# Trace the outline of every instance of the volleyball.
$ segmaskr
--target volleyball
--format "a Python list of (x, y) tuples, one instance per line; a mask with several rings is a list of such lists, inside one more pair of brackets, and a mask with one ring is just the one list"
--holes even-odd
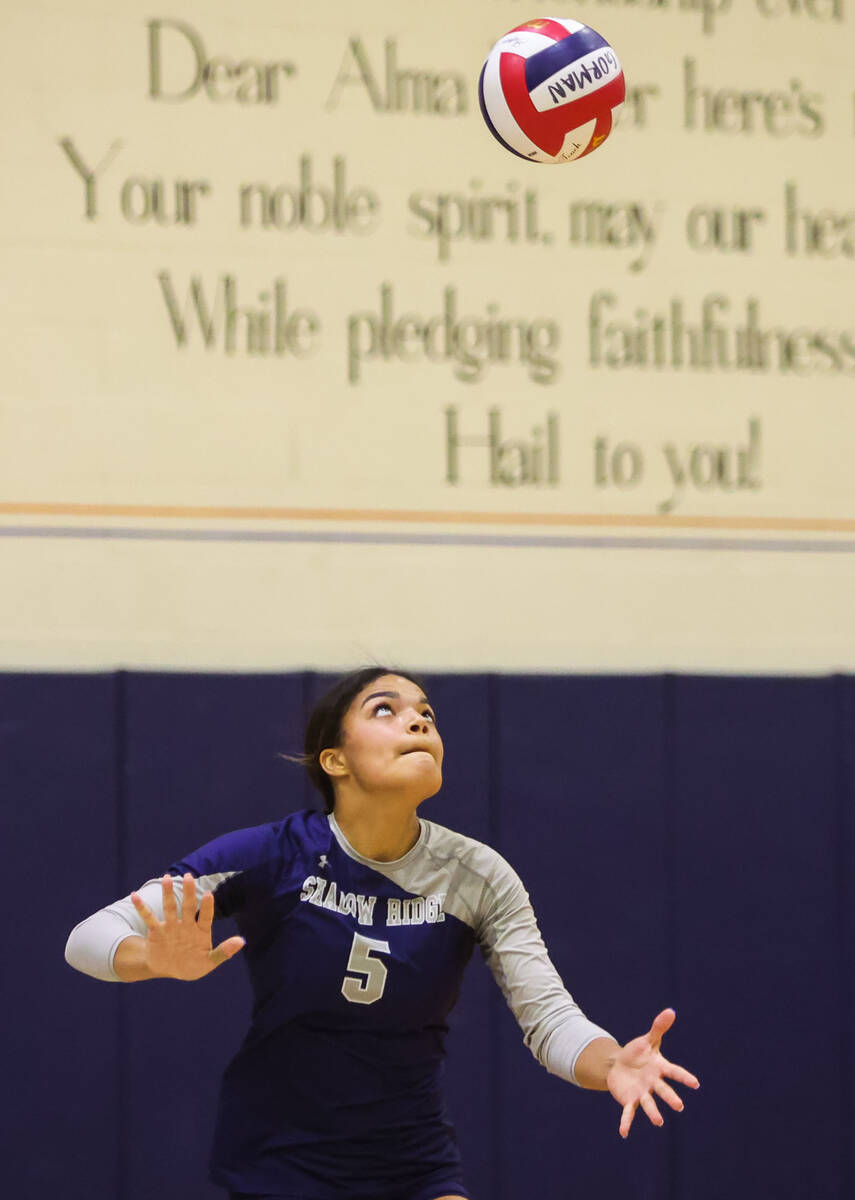
[(493, 136), (509, 151), (531, 162), (562, 163), (582, 158), (601, 146), (616, 125), (625, 97), (625, 82), (622, 67), (615, 51), (603, 37), (585, 24), (569, 19), (546, 18), (528, 21), (514, 28), (495, 43), (483, 65), (479, 82), (479, 100), (484, 119)]

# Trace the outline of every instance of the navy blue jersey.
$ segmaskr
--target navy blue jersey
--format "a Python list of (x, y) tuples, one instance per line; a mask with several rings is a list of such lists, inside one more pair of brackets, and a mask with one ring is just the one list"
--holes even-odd
[[(312, 1200), (405, 1200), (450, 1191), (462, 1191), (456, 1138), (446, 1116), (440, 1086), (440, 1071), (449, 1014), (457, 999), (465, 967), (477, 942), (521, 1025), (527, 1045), (547, 1068), (571, 1080), (576, 1056), (596, 1036), (607, 1036), (578, 1010), (547, 957), (524, 886), (504, 859), (485, 845), (422, 819), (417, 842), (403, 858), (387, 863), (367, 859), (350, 846), (332, 816), (306, 810), (278, 822), (226, 834), (170, 866), (169, 874), (195, 876), (197, 905), (205, 891), (214, 892), (216, 917), (233, 917), (247, 944), (243, 953), (253, 990), (251, 1027), (223, 1079), (212, 1157), (212, 1179), (230, 1190)], [(79, 949), (75, 964), (102, 978), (116, 978), (111, 959), (121, 938), (146, 929), (129, 900), (122, 900), (83, 923), (78, 941), (86, 942), (86, 926), (99, 921), (100, 967)], [(162, 914), (161, 888), (156, 880), (139, 889), (149, 907)]]
[[(339, 845), (325, 816), (307, 811), (277, 823), (225, 835), (172, 866), (169, 873), (216, 879), (215, 914), (233, 917), (246, 940), (245, 955), (254, 997), (251, 1029), (224, 1077), (212, 1162), (214, 1180), (236, 1190), (291, 1191), (304, 1197), (306, 1176), (329, 1176), (335, 1184), (363, 1184), (367, 1196), (382, 1195), (405, 1173), (434, 1167), (454, 1174), (458, 1164), (455, 1140), (445, 1117), (438, 1076), (448, 1018), (476, 939), (471, 926), (443, 912), (440, 895), (418, 898)], [(394, 865), (405, 867), (413, 851)]]

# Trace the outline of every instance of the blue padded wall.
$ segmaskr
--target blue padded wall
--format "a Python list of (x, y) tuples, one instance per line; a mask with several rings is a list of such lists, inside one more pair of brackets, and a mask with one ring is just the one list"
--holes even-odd
[[(552, 959), (584, 1012), (623, 1041), (646, 1030), (656, 1013), (672, 1001), (668, 960), (666, 904), (669, 866), (664, 835), (663, 685), (660, 679), (611, 679), (539, 677), (520, 679), (501, 679), (496, 726), (497, 846), (519, 871), (529, 891)], [(617, 1136), (620, 1111), (608, 1097), (581, 1092), (544, 1073), (521, 1043), (511, 1014), (504, 1012), (498, 1049), (502, 1074), (499, 1090), (502, 1114), (502, 1200), (545, 1192), (548, 1196), (611, 1196), (641, 1200), (663, 1195), (666, 1143), (660, 1131), (648, 1129), (640, 1119), (626, 1145)]]
[(3, 1194), (19, 1200), (42, 1200), (53, 1195), (73, 1200), (118, 1196), (120, 1189), (119, 1135), (121, 1078), (119, 990), (97, 985), (67, 968), (62, 956), (70, 927), (118, 894), (118, 828), (121, 797), (116, 768), (116, 679), (99, 675), (64, 676), (0, 674), (0, 837), (5, 885), (2, 984), (4, 1100), (0, 1124)]
[[(302, 771), (277, 756), (292, 751), (303, 725), (303, 682), (300, 676), (178, 676), (138, 674), (126, 678), (127, 748), (125, 766), (127, 852), (124, 893), (165, 871), (175, 859), (228, 830), (272, 820), (305, 805)], [(251, 1000), (241, 965), (232, 963), (193, 985), (158, 980), (127, 989), (127, 1087), (124, 1128), (125, 1200), (147, 1200), (155, 1196), (217, 1197), (223, 1194), (203, 1180), (221, 1073), (247, 1026)], [(219, 922), (215, 929), (218, 940), (234, 931)]]
[(855, 1124), (855, 952), (855, 815), (855, 678), (838, 677), (834, 680), (836, 696), (836, 761), (839, 767), (839, 808), (840, 822), (837, 858), (839, 884), (838, 907), (841, 913), (841, 934), (838, 945), (841, 984), (840, 994), (843, 1023), (840, 1051), (842, 1078), (838, 1114), (842, 1135), (839, 1153), (842, 1198), (855, 1194), (855, 1138), (851, 1135)]
[(704, 1082), (696, 1119), (680, 1123), (679, 1194), (698, 1200), (718, 1200), (723, 1195), (769, 1195), (784, 1200), (830, 1200), (841, 1195), (840, 1152), (843, 1137), (841, 1104), (843, 1020), (840, 967), (841, 897), (839, 750), (835, 745), (835, 694), (831, 680), (690, 679), (673, 683), (673, 826), (676, 845), (675, 958), (679, 968), (678, 1005), (687, 1030), (693, 1063)]
[[(855, 1076), (855, 888), (855, 678), (545, 677), (450, 675), (427, 680), (446, 745), (446, 786), (423, 814), (497, 847), (519, 871), (531, 895), (552, 958), (585, 1012), (623, 1040), (644, 1031), (659, 1008), (674, 1005), (679, 1017), (664, 1050), (702, 1076), (702, 1089), (658, 1131), (639, 1116), (627, 1144), (617, 1136), (619, 1110), (608, 1096), (587, 1094), (545, 1074), (528, 1052), (497, 988), (480, 960), (471, 966), (450, 1033), (446, 1088), (475, 1200), (757, 1200), (850, 1200), (855, 1182), (853, 1080)], [(238, 959), (199, 984), (105, 985), (75, 974), (61, 960), (65, 937), (76, 921), (219, 833), (317, 803), (300, 769), (279, 756), (300, 751), (304, 718), (328, 679), (318, 674), (209, 675), (122, 673), (114, 675), (0, 675), (0, 806), (8, 899), (2, 993), (7, 1026), (4, 1066), (12, 1097), (1, 1122), (4, 1191), (18, 1200), (140, 1200), (219, 1196), (204, 1180), (219, 1074), (244, 1033), (250, 997)]]

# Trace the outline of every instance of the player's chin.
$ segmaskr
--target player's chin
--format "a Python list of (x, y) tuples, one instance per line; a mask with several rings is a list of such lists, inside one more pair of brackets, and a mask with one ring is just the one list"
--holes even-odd
[(442, 784), (442, 771), (440, 763), (428, 751), (419, 751), (406, 754), (401, 757), (403, 767), (410, 779), (420, 781), (420, 790), (424, 790), (424, 798), (434, 795), (440, 788)]
[(440, 791), (442, 784), (442, 779), (441, 772), (437, 772), (434, 778), (429, 780), (425, 779), (419, 789), (420, 795), (419, 804), (436, 795)]

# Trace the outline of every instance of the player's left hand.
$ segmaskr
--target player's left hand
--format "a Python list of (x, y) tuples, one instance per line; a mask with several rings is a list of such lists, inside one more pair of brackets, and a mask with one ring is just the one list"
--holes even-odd
[(696, 1077), (683, 1068), (668, 1061), (660, 1052), (661, 1039), (674, 1023), (676, 1015), (673, 1009), (665, 1009), (655, 1018), (649, 1032), (630, 1041), (619, 1050), (607, 1074), (606, 1081), (609, 1092), (623, 1108), (619, 1131), (623, 1139), (627, 1137), (637, 1109), (639, 1105), (654, 1125), (661, 1126), (664, 1121), (653, 1096), (663, 1099), (674, 1111), (682, 1111), (684, 1106), (680, 1097), (665, 1080), (670, 1079), (695, 1089), (700, 1086)]

